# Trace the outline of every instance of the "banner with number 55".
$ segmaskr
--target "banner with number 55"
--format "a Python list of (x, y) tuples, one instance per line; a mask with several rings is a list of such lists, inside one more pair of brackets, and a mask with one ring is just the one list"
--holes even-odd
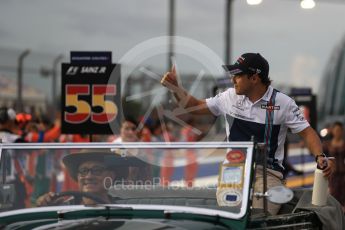
[(61, 129), (62, 133), (71, 134), (111, 134), (116, 130), (120, 123), (122, 113), (121, 102), (121, 85), (120, 66), (113, 64), (72, 64), (62, 63), (61, 104)]

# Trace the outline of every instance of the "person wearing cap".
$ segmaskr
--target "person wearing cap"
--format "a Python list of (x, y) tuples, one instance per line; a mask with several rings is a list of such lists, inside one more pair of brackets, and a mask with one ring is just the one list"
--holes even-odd
[[(130, 157), (123, 157), (111, 151), (107, 152), (104, 150), (90, 150), (77, 153), (72, 153), (65, 156), (62, 160), (69, 173), (73, 180), (74, 180), (78, 183), (79, 191), (95, 195), (106, 203), (112, 203), (112, 199), (108, 194), (108, 190), (112, 185), (115, 180), (118, 181), (124, 179), (128, 176), (128, 166), (138, 164), (137, 160)], [(65, 204), (77, 204), (92, 205), (97, 203), (95, 200), (84, 197), (78, 201), (76, 199), (72, 200), (67, 200), (63, 197), (58, 196), (54, 192), (50, 192), (39, 197), (36, 202), (36, 206), (58, 205)]]
[[(290, 129), (293, 133), (297, 133), (303, 138), (311, 152), (315, 155), (317, 163), (324, 166), (324, 176), (328, 177), (334, 172), (334, 161), (328, 161), (322, 151), (322, 144), (316, 132), (312, 129), (293, 99), (273, 88), (269, 76), (269, 65), (266, 59), (260, 53), (245, 53), (239, 57), (233, 65), (224, 65), (225, 70), (229, 73), (234, 86), (219, 94), (214, 97), (203, 100), (199, 100), (188, 93), (178, 82), (175, 66), (172, 67), (171, 71), (166, 73), (161, 80), (162, 85), (166, 87), (173, 92), (180, 106), (182, 106), (193, 114), (210, 114), (216, 116), (225, 115), (227, 123), (227, 141), (251, 141), (253, 136), (257, 142), (265, 142), (267, 145), (268, 188), (283, 184), (283, 173), (284, 169), (282, 165), (284, 154), (284, 146), (287, 130)], [(262, 169), (257, 171), (256, 180), (254, 190), (261, 193), (263, 180)], [(280, 206), (268, 203), (268, 211), (274, 215), (279, 211)], [(263, 199), (259, 199), (253, 198), (253, 208), (263, 208)]]

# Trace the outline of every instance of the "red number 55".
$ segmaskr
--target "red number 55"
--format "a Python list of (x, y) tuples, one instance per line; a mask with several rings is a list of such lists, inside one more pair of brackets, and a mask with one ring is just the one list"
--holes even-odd
[[(70, 84), (66, 86), (66, 98), (65, 105), (66, 107), (71, 106), (77, 110), (73, 113), (65, 112), (64, 117), (65, 121), (70, 123), (77, 124), (82, 123), (86, 121), (91, 117), (91, 121), (95, 123), (101, 124), (105, 124), (113, 121), (116, 117), (118, 112), (118, 108), (114, 102), (107, 100), (105, 100), (105, 96), (110, 95), (116, 95), (116, 86), (113, 84), (108, 85), (104, 84), (94, 85), (92, 87), (92, 106), (86, 101), (79, 99), (80, 95), (90, 95), (90, 86), (81, 84)], [(91, 106), (93, 107), (97, 106), (102, 108), (102, 111), (98, 113), (92, 111)]]

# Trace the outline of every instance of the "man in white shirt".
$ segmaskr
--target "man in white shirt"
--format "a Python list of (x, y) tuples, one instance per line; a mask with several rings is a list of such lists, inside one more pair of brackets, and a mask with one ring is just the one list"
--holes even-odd
[[(228, 141), (250, 141), (252, 136), (259, 142), (266, 142), (268, 153), (267, 165), (268, 169), (268, 188), (281, 184), (283, 179), (282, 171), (284, 170), (282, 163), (284, 156), (284, 145), (287, 129), (290, 128), (293, 133), (297, 133), (303, 138), (311, 152), (315, 155), (317, 163), (321, 166), (326, 165), (327, 160), (322, 152), (322, 147), (320, 139), (314, 130), (305, 119), (293, 99), (273, 88), (269, 76), (269, 63), (258, 53), (245, 53), (232, 65), (227, 65), (223, 66), (229, 73), (232, 79), (234, 86), (212, 98), (201, 100), (197, 99), (191, 95), (178, 84), (175, 67), (173, 66), (171, 71), (166, 73), (162, 79), (161, 84), (173, 92), (178, 102), (194, 114), (211, 114), (215, 116), (225, 115), (227, 122), (227, 137)], [(258, 170), (256, 177), (255, 191), (259, 192), (262, 188), (262, 170)], [(334, 162), (330, 160), (324, 171), (324, 175), (329, 177), (334, 170)], [(269, 204), (268, 209), (271, 214), (276, 214), (281, 206)], [(253, 199), (253, 208), (262, 208), (263, 204), (261, 200)]]

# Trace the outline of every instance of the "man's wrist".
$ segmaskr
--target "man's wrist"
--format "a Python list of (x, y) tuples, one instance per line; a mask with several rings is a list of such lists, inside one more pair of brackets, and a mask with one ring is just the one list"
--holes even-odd
[(315, 156), (315, 161), (318, 162), (318, 158), (321, 157), (327, 157), (325, 153), (322, 153)]
[(186, 92), (183, 88), (179, 88), (175, 90), (174, 93), (175, 96), (178, 102), (182, 101), (186, 96)]

